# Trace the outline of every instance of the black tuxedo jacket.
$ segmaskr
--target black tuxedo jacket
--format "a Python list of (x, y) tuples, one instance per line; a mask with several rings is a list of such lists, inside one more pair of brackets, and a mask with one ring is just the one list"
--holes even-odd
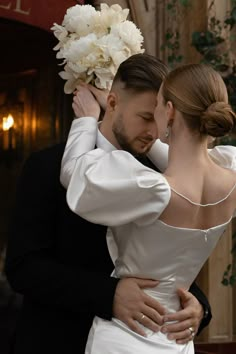
[[(18, 321), (14, 349), (14, 354), (66, 354), (70, 353), (83, 354), (89, 330), (94, 316), (99, 316), (105, 319), (111, 319), (113, 298), (118, 280), (110, 277), (113, 267), (108, 251), (106, 241), (106, 227), (90, 223), (71, 212), (66, 202), (66, 191), (59, 182), (61, 160), (65, 145), (59, 144), (53, 147), (32, 154), (25, 163), (17, 187), (16, 203), (10, 225), (6, 259), (5, 270), (9, 283), (15, 291), (23, 295), (23, 302), (21, 314)], [(202, 323), (202, 328), (207, 325), (211, 317), (209, 305), (204, 295), (194, 283), (191, 290), (209, 312), (208, 316)]]

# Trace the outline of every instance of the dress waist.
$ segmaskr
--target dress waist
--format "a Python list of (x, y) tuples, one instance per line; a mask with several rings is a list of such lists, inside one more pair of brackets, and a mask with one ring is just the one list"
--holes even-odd
[[(156, 300), (165, 308), (167, 314), (168, 313), (173, 313), (180, 310), (181, 306), (180, 302), (179, 297), (176, 292), (176, 290), (166, 292), (166, 291), (165, 287), (160, 284), (155, 288), (149, 289), (144, 289), (145, 293), (147, 294)], [(156, 334), (154, 332), (147, 328), (137, 321), (138, 325), (143, 329), (146, 334), (146, 336), (150, 338), (151, 337)], [(132, 332), (123, 322), (113, 317), (112, 321), (116, 323), (119, 326), (123, 328), (127, 331), (131, 331)], [(168, 341), (170, 340), (165, 339)]]
[(156, 288), (146, 289), (144, 289), (145, 293), (147, 294), (156, 300), (164, 307), (165, 307), (167, 313), (172, 313), (180, 310), (181, 308), (180, 300), (176, 290), (176, 287), (174, 285), (172, 288), (168, 286), (168, 287), (164, 286), (160, 283)]

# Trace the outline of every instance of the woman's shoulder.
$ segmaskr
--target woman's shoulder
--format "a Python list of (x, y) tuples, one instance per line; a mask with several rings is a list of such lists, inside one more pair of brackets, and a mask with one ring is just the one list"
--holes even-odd
[(228, 145), (218, 145), (213, 148), (214, 149), (209, 150), (209, 153), (212, 159), (221, 166), (225, 168), (236, 170), (236, 146)]

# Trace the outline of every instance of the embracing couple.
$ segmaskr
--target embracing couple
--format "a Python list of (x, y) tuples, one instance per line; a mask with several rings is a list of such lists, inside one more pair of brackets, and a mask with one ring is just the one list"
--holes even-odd
[[(221, 78), (213, 69), (200, 65), (184, 66), (170, 73), (162, 62), (147, 54), (137, 54), (124, 61), (119, 68), (108, 96), (89, 85), (81, 85), (75, 94), (73, 106), (76, 117), (72, 124), (65, 151), (62, 145), (33, 154), (26, 162), (19, 182), (15, 213), (12, 223), (7, 252), (6, 273), (13, 288), (24, 295), (24, 301), (16, 335), (15, 353), (92, 353), (96, 354), (121, 353), (156, 353), (161, 354), (194, 353), (193, 338), (211, 320), (210, 306), (194, 280), (233, 216), (236, 200), (235, 147), (217, 147), (211, 150), (207, 148), (209, 137), (223, 136), (231, 131), (235, 124), (235, 116), (229, 105), (225, 86)], [(102, 121), (96, 124), (102, 108), (105, 112)]]

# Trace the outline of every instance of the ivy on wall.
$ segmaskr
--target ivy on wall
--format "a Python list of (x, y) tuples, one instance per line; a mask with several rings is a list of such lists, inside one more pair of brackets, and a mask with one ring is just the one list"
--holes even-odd
[[(192, 32), (192, 44), (202, 56), (202, 62), (206, 63), (210, 65), (221, 74), (227, 87), (230, 102), (234, 110), (236, 111), (236, 61), (235, 54), (233, 51), (235, 38), (236, 38), (233, 32), (236, 26), (236, 0), (233, 0), (231, 10), (225, 17), (224, 21), (219, 20), (213, 15), (209, 17), (209, 25), (207, 30), (202, 32)], [(212, 1), (209, 12), (214, 5), (214, 1)]]
[(181, 41), (180, 35), (179, 28), (182, 18), (182, 14), (181, 7), (186, 9), (191, 6), (191, 0), (169, 0), (166, 5), (167, 15), (170, 19), (170, 24), (167, 29), (165, 34), (164, 41), (161, 47), (161, 51), (167, 50), (168, 52), (167, 60), (168, 66), (172, 69), (182, 62), (184, 56), (180, 52), (180, 39)]
[(234, 258), (234, 262), (232, 264), (228, 264), (223, 274), (222, 280), (221, 283), (226, 286), (230, 285), (233, 286), (236, 284), (236, 245), (236, 233), (234, 233), (233, 236), (232, 240), (233, 242), (233, 246), (231, 250), (232, 257)]
[[(235, 45), (231, 44), (235, 41), (235, 35), (232, 34), (236, 26), (236, 0), (232, 0), (232, 7), (230, 12), (226, 14), (225, 19), (223, 22), (216, 18), (213, 11), (215, 4), (215, 0), (213, 0), (208, 9), (208, 28), (204, 31), (194, 31), (192, 34), (192, 42), (189, 44), (194, 47), (201, 54), (202, 58), (201, 62), (207, 63), (215, 68), (222, 76), (226, 84), (229, 96), (229, 100), (234, 110), (236, 111), (236, 62), (232, 50)], [(191, 10), (192, 0), (169, 0), (166, 5), (167, 15), (170, 19), (170, 25), (167, 29), (165, 35), (164, 42), (161, 47), (162, 52), (167, 49), (168, 53), (167, 59), (167, 63), (170, 68), (173, 68), (180, 64), (183, 60), (183, 56), (180, 52), (180, 43), (181, 41), (179, 29), (182, 20), (183, 10)]]

